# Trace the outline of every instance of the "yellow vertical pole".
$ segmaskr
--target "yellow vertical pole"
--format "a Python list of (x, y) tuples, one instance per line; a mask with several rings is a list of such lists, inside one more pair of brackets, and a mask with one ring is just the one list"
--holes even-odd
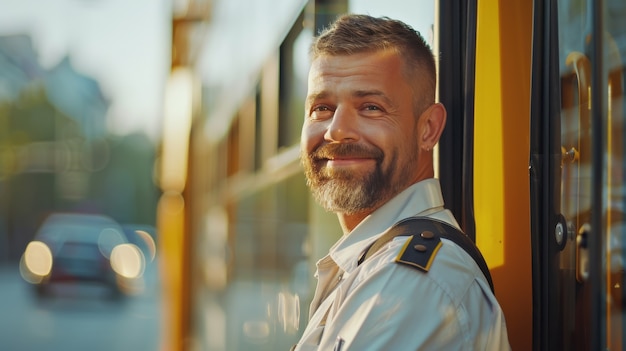
[(160, 267), (162, 286), (163, 316), (163, 351), (182, 351), (186, 349), (186, 336), (189, 331), (189, 278), (190, 273), (188, 269), (190, 238), (186, 224), (186, 216), (187, 212), (185, 198), (188, 180), (190, 133), (196, 95), (196, 83), (190, 68), (178, 67), (171, 72), (166, 88), (165, 96), (164, 121), (161, 160), (159, 176), (159, 185), (163, 192), (158, 205), (157, 222), (159, 233)]

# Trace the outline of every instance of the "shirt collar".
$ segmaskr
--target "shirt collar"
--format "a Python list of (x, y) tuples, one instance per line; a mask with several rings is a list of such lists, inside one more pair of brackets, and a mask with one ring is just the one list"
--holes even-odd
[(343, 271), (349, 273), (357, 267), (358, 256), (386, 230), (400, 220), (418, 214), (426, 213), (438, 208), (443, 209), (443, 200), (438, 179), (430, 178), (414, 184), (397, 195), (381, 207), (368, 216), (349, 233), (343, 236), (331, 247), (329, 255)]

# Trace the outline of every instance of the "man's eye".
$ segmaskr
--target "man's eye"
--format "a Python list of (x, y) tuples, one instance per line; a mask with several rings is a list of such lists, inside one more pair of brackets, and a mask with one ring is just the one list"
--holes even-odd
[(384, 112), (385, 111), (382, 107), (378, 105), (371, 104), (369, 105), (364, 105), (362, 109), (363, 112), (371, 116), (377, 116)]
[(311, 109), (310, 118), (315, 120), (326, 119), (330, 118), (332, 115), (332, 111), (328, 106), (324, 105), (318, 105), (320, 106), (316, 106)]

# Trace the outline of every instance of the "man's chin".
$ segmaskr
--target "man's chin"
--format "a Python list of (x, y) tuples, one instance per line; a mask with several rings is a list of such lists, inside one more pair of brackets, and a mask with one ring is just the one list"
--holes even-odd
[(355, 184), (352, 182), (337, 184), (337, 180), (333, 180), (333, 185), (328, 184), (312, 189), (317, 202), (330, 212), (350, 214), (359, 213), (365, 211), (373, 206), (374, 199), (368, 195), (365, 188), (362, 183)]

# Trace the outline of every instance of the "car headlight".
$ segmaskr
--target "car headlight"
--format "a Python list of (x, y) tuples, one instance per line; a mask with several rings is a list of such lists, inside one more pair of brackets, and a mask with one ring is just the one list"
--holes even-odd
[(52, 253), (48, 245), (40, 241), (31, 241), (27, 246), (20, 263), (20, 269), (24, 279), (32, 283), (38, 283), (51, 272), (53, 261)]
[(115, 246), (111, 253), (110, 260), (111, 265), (114, 271), (119, 275), (126, 278), (133, 279), (141, 277), (143, 274), (145, 266), (145, 259), (140, 249), (133, 244), (122, 244)]

